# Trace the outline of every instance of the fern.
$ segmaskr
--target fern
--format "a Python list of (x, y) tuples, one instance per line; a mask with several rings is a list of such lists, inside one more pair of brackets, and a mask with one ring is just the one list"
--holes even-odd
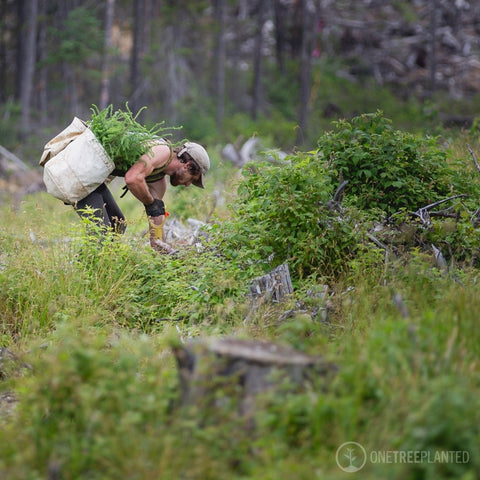
[(128, 170), (143, 154), (151, 154), (151, 148), (159, 138), (166, 138), (172, 135), (166, 131), (182, 127), (164, 127), (164, 122), (159, 123), (150, 128), (145, 127), (137, 121), (138, 115), (147, 107), (142, 107), (135, 116), (129, 108), (127, 103), (124, 110), (119, 109), (114, 112), (112, 104), (100, 111), (96, 105), (91, 106), (92, 116), (88, 126), (105, 149), (107, 153), (113, 161), (117, 169), (124, 171)]

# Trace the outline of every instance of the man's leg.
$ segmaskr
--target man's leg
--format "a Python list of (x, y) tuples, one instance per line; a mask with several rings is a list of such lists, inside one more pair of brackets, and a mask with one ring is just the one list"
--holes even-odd
[(111, 225), (116, 233), (124, 234), (126, 227), (126, 220), (124, 215), (115, 200), (109, 189), (104, 185), (105, 188), (102, 190), (102, 194), (104, 203), (104, 209), (107, 216)]
[[(80, 217), (93, 216), (98, 225), (108, 228), (113, 228), (116, 233), (124, 233), (126, 226), (125, 217), (115, 201), (111, 193), (105, 184), (101, 184), (99, 187), (82, 200), (78, 201), (74, 207)], [(94, 210), (90, 215), (87, 210)]]

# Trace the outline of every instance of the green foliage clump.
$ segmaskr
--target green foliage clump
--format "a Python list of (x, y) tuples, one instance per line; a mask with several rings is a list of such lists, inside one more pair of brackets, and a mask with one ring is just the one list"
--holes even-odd
[[(56, 336), (51, 338), (54, 344), (45, 354), (32, 359), (36, 375), (24, 379), (26, 386), (22, 406), (16, 417), (17, 421), (28, 420), (15, 442), (22, 446), (23, 453), (21, 457), (11, 454), (16, 449), (2, 445), (3, 458), (7, 461), (16, 478), (46, 478), (54, 470), (61, 473), (62, 478), (118, 478), (127, 473), (120, 471), (127, 466), (118, 462), (119, 457), (130, 457), (132, 469), (140, 455), (155, 455), (153, 449), (160, 453), (161, 449), (151, 433), (159, 429), (159, 421), (162, 425), (173, 394), (167, 385), (175, 385), (175, 378), (167, 372), (162, 372), (152, 343), (138, 338), (136, 342), (121, 334), (109, 339), (103, 333), (84, 330), (78, 335), (79, 326), (72, 323), (59, 326)], [(18, 476), (22, 470), (28, 472), (25, 477)], [(5, 437), (0, 435), (0, 443), (4, 444)], [(28, 437), (36, 440), (28, 443)], [(132, 437), (136, 437), (138, 441), (132, 442)]]
[[(417, 248), (432, 255), (432, 244), (441, 249), (446, 259), (476, 266), (480, 255), (480, 233), (478, 229), (478, 204), (480, 188), (471, 171), (457, 158), (449, 158), (450, 152), (440, 147), (438, 139), (428, 136), (418, 136), (393, 129), (389, 120), (379, 112), (336, 122), (336, 130), (323, 134), (318, 141), (318, 151), (300, 152), (290, 156), (283, 162), (274, 158), (267, 162), (247, 165), (243, 171), (244, 177), (238, 187), (231, 218), (220, 227), (222, 245), (226, 253), (245, 268), (269, 270), (280, 263), (288, 262), (294, 280), (312, 275), (334, 278), (368, 269), (383, 276), (386, 249), (401, 255)], [(425, 222), (415, 211), (435, 205), (440, 209)], [(342, 200), (339, 187), (340, 183), (347, 186)], [(372, 240), (371, 232), (373, 221), (378, 227)]]
[(416, 210), (449, 195), (451, 170), (448, 165), (446, 152), (438, 146), (437, 138), (431, 137), (419, 136), (393, 129), (391, 121), (385, 118), (381, 111), (373, 114), (364, 114), (354, 118), (350, 122), (344, 119), (334, 123), (336, 129), (321, 136), (318, 142), (318, 150), (330, 167), (329, 174), (333, 181), (340, 179), (348, 181), (346, 201), (363, 210), (379, 209), (391, 214), (404, 208)]
[(139, 110), (135, 117), (127, 105), (124, 110), (120, 109), (113, 111), (113, 106), (111, 105), (100, 111), (96, 106), (92, 106), (92, 115), (89, 125), (93, 133), (105, 149), (107, 153), (114, 162), (116, 167), (121, 170), (126, 171), (143, 155), (149, 153), (151, 147), (161, 136), (166, 137), (171, 134), (166, 133), (167, 128), (163, 127), (164, 122), (157, 124), (150, 128), (148, 128), (137, 121), (139, 115), (145, 107)]
[(130, 283), (130, 288), (124, 290), (117, 299), (120, 304), (128, 306), (123, 313), (125, 324), (151, 331), (161, 328), (164, 322), (182, 320), (192, 323), (207, 322), (222, 312), (222, 320), (226, 322), (239, 313), (231, 310), (234, 301), (238, 300), (243, 292), (241, 280), (244, 276), (234, 264), (221, 261), (214, 251), (199, 252), (186, 250), (176, 257), (160, 256), (154, 252), (146, 252), (140, 256), (133, 250), (129, 255), (120, 259), (125, 265), (126, 270), (128, 265), (135, 268)]
[(283, 164), (266, 163), (245, 167), (244, 172), (245, 178), (238, 187), (237, 196), (232, 206), (232, 219), (221, 226), (220, 230), (225, 250), (234, 259), (246, 265), (263, 265), (267, 270), (288, 260), (292, 275), (296, 278), (302, 278), (315, 273), (330, 274), (337, 270), (342, 270), (348, 258), (353, 252), (358, 241), (358, 237), (353, 216), (342, 216), (328, 204), (332, 195), (333, 185), (325, 163), (314, 154), (306, 153), (289, 156)]
[(446, 259), (456, 263), (458, 265), (479, 267), (480, 241), (480, 232), (476, 224), (472, 219), (473, 213), (465, 209), (454, 219), (441, 219), (433, 221), (428, 229), (422, 229), (423, 237), (428, 244), (432, 244), (439, 248)]

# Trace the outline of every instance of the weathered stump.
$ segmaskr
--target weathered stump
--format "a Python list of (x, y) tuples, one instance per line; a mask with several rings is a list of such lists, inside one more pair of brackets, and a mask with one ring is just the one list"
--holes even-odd
[(260, 306), (272, 303), (278, 303), (289, 298), (293, 293), (293, 289), (290, 277), (288, 265), (285, 263), (275, 268), (272, 272), (263, 276), (257, 277), (253, 279), (248, 289), (248, 295), (250, 298), (250, 309), (244, 320), (245, 324), (249, 323), (252, 319)]
[(290, 391), (301, 391), (309, 383), (321, 377), (325, 377), (337, 370), (335, 366), (325, 361), (322, 357), (308, 355), (290, 348), (265, 341), (245, 340), (233, 338), (221, 338), (195, 341), (173, 348), (179, 369), (181, 405), (195, 405), (201, 407), (216, 407), (221, 403), (229, 402), (237, 407), (238, 414), (252, 418), (255, 399), (259, 394), (280, 391), (286, 388)]
[(256, 299), (263, 296), (266, 300), (270, 300), (276, 302), (280, 301), (289, 295), (293, 293), (293, 289), (289, 272), (288, 265), (285, 263), (275, 268), (273, 271), (266, 275), (254, 279), (249, 288), (249, 293), (252, 298)]

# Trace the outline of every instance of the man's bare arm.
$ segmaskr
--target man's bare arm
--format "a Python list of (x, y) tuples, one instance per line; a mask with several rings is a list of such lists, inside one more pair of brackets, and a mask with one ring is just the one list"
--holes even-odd
[[(162, 167), (167, 162), (170, 157), (170, 148), (166, 145), (158, 145), (152, 148), (152, 154), (143, 155), (125, 174), (125, 182), (130, 192), (145, 205), (151, 205), (156, 197), (159, 199), (163, 198), (164, 191), (160, 198), (158, 196), (154, 196), (155, 190), (148, 186), (145, 179), (156, 169)], [(165, 190), (166, 188), (166, 181), (165, 183)]]

